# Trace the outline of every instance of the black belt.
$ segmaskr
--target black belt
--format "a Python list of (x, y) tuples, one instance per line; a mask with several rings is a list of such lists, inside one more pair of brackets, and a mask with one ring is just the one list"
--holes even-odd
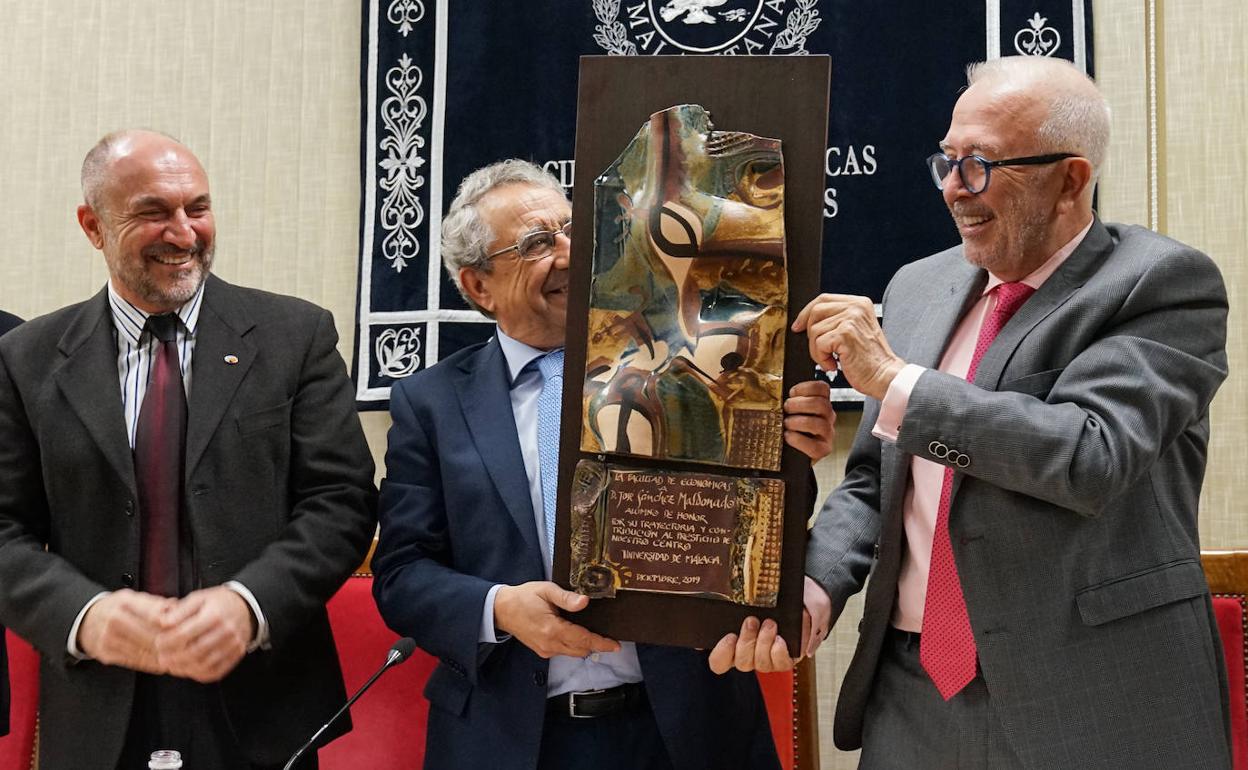
[(629, 712), (637, 710), (648, 703), (643, 683), (627, 683), (612, 688), (580, 692), (569, 692), (547, 698), (547, 714), (575, 718), (595, 718), (622, 712)]
[(890, 624), (887, 633), (887, 638), (896, 644), (904, 646), (908, 649), (918, 648), (920, 644), (921, 634), (918, 632), (913, 632), (899, 629)]

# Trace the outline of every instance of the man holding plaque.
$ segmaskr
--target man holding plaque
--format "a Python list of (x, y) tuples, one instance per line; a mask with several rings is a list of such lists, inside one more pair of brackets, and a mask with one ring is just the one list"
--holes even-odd
[[(705, 651), (611, 641), (562, 618), (558, 612), (583, 610), (589, 599), (550, 583), (553, 532), (544, 519), (543, 482), (542, 443), (552, 427), (542, 414), (563, 369), (571, 209), (556, 179), (524, 161), (503, 161), (466, 177), (442, 225), (442, 253), (447, 269), (470, 304), (498, 321), (498, 334), (400, 382), (391, 393), (392, 419), (382, 496), (380, 541), (373, 562), (376, 597), (386, 623), (441, 659), (426, 690), (430, 705), (425, 768), (671, 768), (681, 770), (779, 767), (756, 679), (740, 672), (718, 677), (709, 670)], [(816, 460), (830, 451), (832, 417), (826, 385), (803, 382), (786, 400), (786, 440)]]
[(945, 138), (927, 164), (957, 224), (963, 244), (902, 268), (885, 294), (883, 335), (868, 299), (824, 294), (800, 313), (793, 329), (808, 331), (813, 357), (839, 367), (868, 400), (844, 481), (826, 502), (813, 533), (805, 567), (831, 598), (833, 619), (871, 573), (858, 649), (841, 689), (834, 731), (837, 746), (862, 749), (863, 768), (1229, 768), (1227, 693), (1220, 646), (1199, 557), (1197, 513), (1209, 432), (1209, 404), (1228, 371), (1225, 350), (1227, 296), (1219, 271), (1203, 253), (1144, 229), (1100, 222), (1092, 210), (1094, 184), (1106, 155), (1110, 110), (1093, 82), (1067, 61), (1019, 56), (972, 66)]

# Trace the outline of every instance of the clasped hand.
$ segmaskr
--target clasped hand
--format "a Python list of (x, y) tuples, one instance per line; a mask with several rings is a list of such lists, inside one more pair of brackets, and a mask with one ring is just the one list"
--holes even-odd
[(111, 593), (90, 607), (79, 628), (78, 647), (87, 656), (102, 663), (153, 674), (166, 674), (205, 683), (218, 681), (226, 676), (242, 659), (255, 632), (255, 618), (243, 597), (229, 588), (218, 586), (192, 592), (179, 600), (126, 589)]

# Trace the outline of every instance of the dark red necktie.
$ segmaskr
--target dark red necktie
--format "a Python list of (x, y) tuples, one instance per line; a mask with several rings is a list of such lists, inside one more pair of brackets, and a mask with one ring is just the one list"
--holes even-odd
[(150, 316), (145, 327), (157, 340), (150, 378), (137, 423), (134, 451), (134, 460), (141, 518), (141, 586), (143, 591), (164, 596), (178, 596), (179, 512), (182, 504), (182, 483), (187, 415), (187, 406), (176, 341), (177, 317), (171, 314)]
[[(951, 504), (953, 469), (947, 466), (944, 475), (935, 526), (920, 641), (920, 661), (943, 698), (947, 701), (962, 690), (975, 677), (977, 653), (968, 613), (952, 550), (948, 523)], [(1035, 290), (1020, 282), (999, 284), (996, 288), (996, 305), (981, 327), (966, 379), (973, 382), (980, 361), (1001, 329)]]

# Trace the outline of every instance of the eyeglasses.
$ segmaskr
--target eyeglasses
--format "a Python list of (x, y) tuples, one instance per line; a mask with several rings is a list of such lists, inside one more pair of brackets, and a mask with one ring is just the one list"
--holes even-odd
[(990, 161), (978, 155), (970, 155), (954, 160), (942, 153), (935, 153), (925, 160), (937, 189), (943, 190), (945, 180), (954, 169), (958, 170), (963, 186), (972, 194), (982, 193), (989, 184), (991, 168), (1001, 166), (1045, 165), (1069, 158), (1082, 157), (1072, 153), (1057, 153)]
[(561, 234), (570, 239), (572, 231), (572, 223), (570, 219), (556, 230), (542, 230), (530, 231), (521, 235), (516, 244), (487, 255), (485, 259), (489, 260), (515, 249), (520, 260), (525, 261), (535, 261), (543, 259), (553, 253), (557, 235)]

